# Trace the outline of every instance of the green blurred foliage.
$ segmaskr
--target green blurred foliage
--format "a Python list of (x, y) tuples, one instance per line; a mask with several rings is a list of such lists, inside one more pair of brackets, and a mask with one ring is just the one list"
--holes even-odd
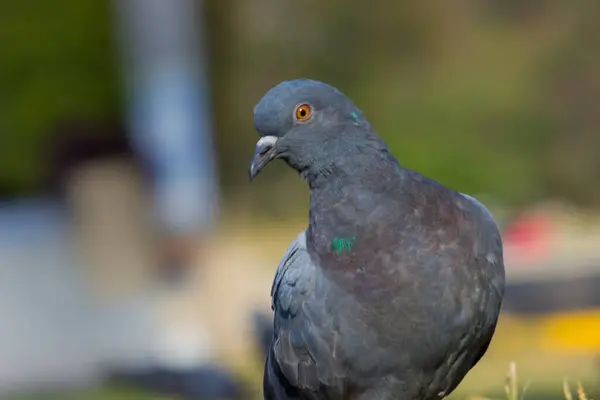
[(99, 1), (56, 0), (49, 1), (2, 1), (0, 15), (0, 193), (4, 194), (28, 192), (39, 186), (46, 167), (45, 149), (53, 129), (63, 118), (78, 117), (103, 118), (118, 111), (119, 103), (117, 69), (114, 58), (113, 39), (110, 22), (110, 2)]
[[(242, 192), (258, 203), (271, 202), (275, 211), (297, 201), (301, 184), (288, 169), (270, 167), (257, 184), (279, 183), (266, 190), (248, 190), (246, 168), (257, 137), (253, 132), (252, 108), (266, 90), (283, 79), (309, 77), (330, 82), (352, 97), (368, 116), (402, 163), (459, 190), (471, 193), (486, 193), (509, 205), (518, 206), (549, 197), (561, 197), (583, 205), (600, 204), (600, 158), (595, 154), (600, 146), (600, 88), (599, 3), (589, 0), (566, 2), (555, 0), (466, 0), (447, 2), (388, 2), (375, 4), (352, 0), (285, 2), (277, 0), (205, 0), (204, 17), (208, 25), (212, 85), (222, 183), (226, 192)], [(0, 130), (0, 186), (19, 192), (36, 188), (42, 168), (43, 139), (60, 118), (79, 114), (104, 119), (118, 113), (120, 103), (118, 67), (112, 36), (110, 3), (62, 0), (51, 2), (7, 2), (0, 17)]]

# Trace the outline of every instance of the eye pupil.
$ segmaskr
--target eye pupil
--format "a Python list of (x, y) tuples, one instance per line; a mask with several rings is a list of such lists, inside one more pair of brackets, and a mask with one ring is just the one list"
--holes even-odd
[(304, 104), (297, 107), (295, 113), (295, 117), (299, 120), (306, 120), (310, 117), (311, 113), (311, 108), (308, 104)]

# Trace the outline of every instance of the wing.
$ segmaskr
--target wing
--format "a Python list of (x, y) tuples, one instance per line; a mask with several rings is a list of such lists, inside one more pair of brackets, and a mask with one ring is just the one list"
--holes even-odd
[(492, 322), (486, 331), (482, 338), (482, 345), (471, 364), (472, 369), (481, 359), (484, 356), (488, 349), (496, 329), (497, 322)]
[[(331, 293), (328, 281), (320, 274), (320, 270), (311, 260), (306, 247), (306, 238), (304, 232), (299, 235), (286, 252), (277, 270), (271, 292), (274, 315), (274, 337), (265, 372), (265, 388), (269, 385), (268, 380), (278, 380), (270, 383), (286, 389), (289, 397), (290, 387), (315, 394), (306, 398), (320, 398), (317, 393), (328, 393), (341, 392), (341, 379), (342, 371), (332, 351), (332, 339), (335, 335), (331, 315), (327, 313), (325, 305)], [(288, 382), (281, 382), (283, 377)], [(277, 391), (272, 387), (269, 391)]]

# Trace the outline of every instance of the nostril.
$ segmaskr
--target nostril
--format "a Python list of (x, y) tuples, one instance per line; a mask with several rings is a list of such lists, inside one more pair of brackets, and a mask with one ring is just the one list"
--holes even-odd
[(256, 154), (261, 157), (265, 156), (274, 146), (278, 139), (278, 138), (271, 136), (265, 136), (267, 137), (263, 137), (257, 142), (256, 149)]

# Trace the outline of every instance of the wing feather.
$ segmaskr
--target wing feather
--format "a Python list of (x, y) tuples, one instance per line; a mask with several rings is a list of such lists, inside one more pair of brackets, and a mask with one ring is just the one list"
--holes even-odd
[(324, 307), (329, 291), (329, 285), (326, 279), (320, 275), (320, 271), (311, 259), (307, 249), (305, 232), (302, 232), (294, 241), (286, 252), (278, 267), (271, 291), (272, 305), (274, 312), (274, 337), (272, 345), (272, 355), (267, 362), (276, 364), (271, 367), (280, 370), (287, 381), (285, 385), (290, 385), (301, 391), (311, 392), (318, 398), (318, 393), (334, 391), (342, 392), (342, 369), (333, 354), (331, 340), (333, 333), (332, 319), (320, 314), (326, 312)]

